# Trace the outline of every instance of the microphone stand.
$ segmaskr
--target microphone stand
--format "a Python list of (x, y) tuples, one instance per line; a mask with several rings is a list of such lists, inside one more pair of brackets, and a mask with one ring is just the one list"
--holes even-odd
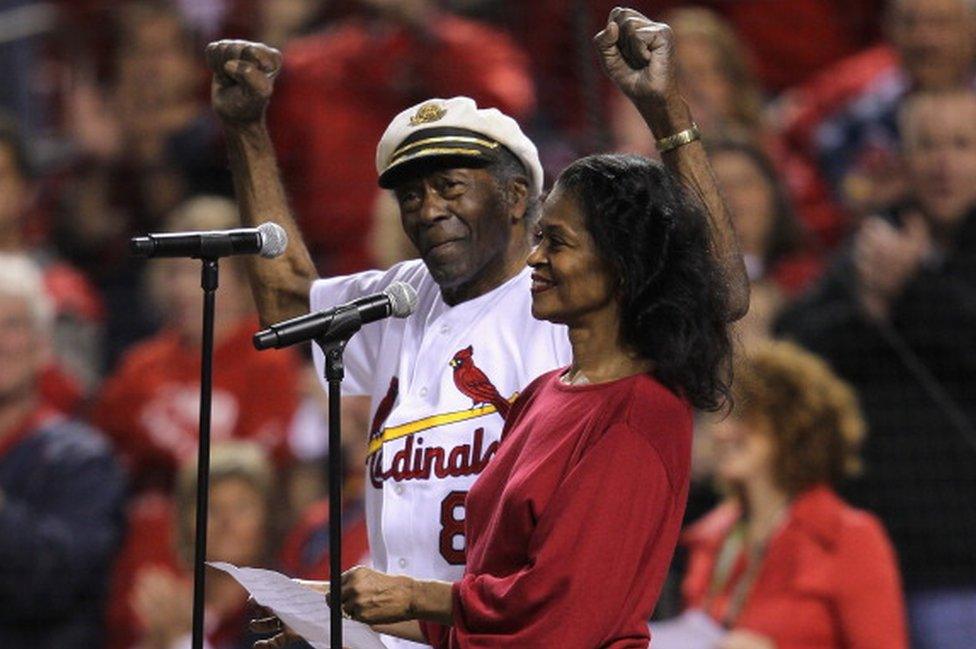
[(342, 483), (341, 444), (341, 383), (344, 376), (343, 351), (348, 341), (362, 326), (362, 320), (358, 308), (352, 306), (336, 311), (328, 336), (315, 339), (325, 357), (324, 375), (328, 384), (329, 410), (329, 442), (328, 465), (329, 511), (330, 605), (330, 646), (336, 649), (342, 649), (341, 565)]
[(192, 649), (202, 649), (204, 638), (204, 616), (205, 570), (208, 518), (211, 410), (212, 398), (212, 373), (215, 302), (215, 295), (218, 284), (218, 258), (202, 258), (201, 287), (204, 292), (201, 361), (201, 383), (199, 425), (199, 442), (197, 478), (195, 546), (192, 633)]

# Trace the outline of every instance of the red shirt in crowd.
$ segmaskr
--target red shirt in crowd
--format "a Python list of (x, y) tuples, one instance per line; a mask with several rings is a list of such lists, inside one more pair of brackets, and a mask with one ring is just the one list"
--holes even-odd
[(493, 106), (516, 118), (526, 118), (534, 107), (535, 95), (526, 57), (507, 34), (484, 25), (447, 14), (439, 14), (421, 34), (399, 26), (357, 18), (347, 20), (328, 30), (290, 43), (285, 52), (285, 64), (269, 109), (269, 119), (286, 186), (306, 241), (322, 275), (344, 274), (372, 267), (368, 236), (377, 192), (375, 158), (376, 145), (390, 120), (404, 109), (429, 97), (471, 96), (481, 106)]
[[(194, 456), (198, 450), (200, 349), (187, 346), (173, 330), (164, 332), (135, 347), (126, 355), (117, 371), (107, 381), (93, 414), (95, 424), (109, 435), (128, 466), (137, 490), (153, 486), (168, 489), (179, 465)], [(258, 325), (249, 319), (236, 327), (214, 350), (211, 438), (213, 442), (232, 439), (256, 442), (273, 454), (280, 464), (288, 460), (287, 427), (298, 404), (297, 386), (301, 363), (291, 350), (256, 351), (250, 341)]]
[(425, 634), (434, 647), (616, 647), (648, 647), (648, 621), (662, 587), (679, 533), (689, 485), (692, 414), (690, 406), (645, 373), (602, 384), (571, 386), (561, 383), (557, 370), (535, 380), (513, 406), (498, 453), (479, 478), (466, 499), (467, 560), (464, 577), (453, 585), (454, 627), (422, 623)]
[[(785, 524), (769, 543), (765, 556), (733, 628), (744, 629), (769, 637), (778, 649), (902, 649), (908, 648), (906, 618), (895, 553), (880, 522), (874, 516), (846, 505), (827, 487), (817, 487), (798, 496), (790, 508)], [(719, 621), (726, 617), (730, 603), (730, 595), (736, 586), (736, 574), (745, 574), (742, 566), (733, 566), (731, 580), (712, 598), (707, 597), (720, 549), (741, 515), (738, 506), (728, 502), (707, 515), (687, 532), (683, 540), (689, 547), (689, 563), (683, 586), (687, 606), (694, 608), (706, 606), (707, 612)]]
[[(281, 563), (283, 572), (293, 578), (320, 580), (330, 580), (329, 515), (329, 503), (326, 499), (313, 503), (302, 515), (298, 523), (287, 535), (281, 548)], [(369, 565), (369, 550), (364, 503), (361, 498), (346, 500), (342, 509), (341, 568), (346, 570), (356, 565)]]

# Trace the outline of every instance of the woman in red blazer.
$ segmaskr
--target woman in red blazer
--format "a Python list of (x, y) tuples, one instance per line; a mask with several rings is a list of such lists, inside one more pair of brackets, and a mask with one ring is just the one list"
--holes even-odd
[(720, 644), (721, 649), (900, 649), (908, 647), (905, 613), (896, 558), (883, 527), (873, 515), (846, 505), (830, 487), (858, 468), (856, 453), (865, 428), (853, 393), (822, 361), (790, 343), (776, 342), (758, 348), (741, 362), (735, 373), (735, 409), (731, 416), (713, 427), (717, 476), (728, 488), (732, 497), (687, 531), (683, 540), (689, 548), (689, 567), (682, 587), (688, 606), (702, 610), (731, 631)]

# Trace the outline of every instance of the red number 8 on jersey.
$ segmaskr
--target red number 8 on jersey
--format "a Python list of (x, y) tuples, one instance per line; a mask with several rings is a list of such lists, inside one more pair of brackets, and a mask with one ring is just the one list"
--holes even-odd
[(466, 491), (452, 491), (442, 501), (440, 521), (442, 526), (439, 538), (440, 552), (449, 565), (464, 565), (465, 561), (464, 510)]

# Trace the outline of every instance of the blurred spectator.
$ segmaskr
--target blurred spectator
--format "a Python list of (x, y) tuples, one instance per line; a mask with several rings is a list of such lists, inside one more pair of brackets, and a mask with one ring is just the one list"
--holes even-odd
[[(593, 66), (590, 36), (600, 28), (610, 10), (618, 3), (607, 0), (534, 0), (520, 3), (509, 2), (501, 14), (530, 56), (533, 74), (539, 87), (540, 120), (530, 129), (540, 149), (546, 168), (559, 169), (578, 155), (608, 148), (610, 133), (606, 132), (607, 114), (619, 107), (604, 104), (612, 95)], [(725, 29), (731, 29), (754, 51), (761, 85), (769, 92), (777, 92), (804, 79), (824, 66), (869, 44), (874, 40), (878, 25), (877, 10), (882, 0), (700, 0), (638, 0), (628, 5), (659, 21), (672, 9), (689, 5), (698, 5), (719, 13)], [(710, 12), (693, 9), (689, 15), (703, 16)], [(561, 138), (563, 150), (557, 150)]]
[(206, 101), (206, 79), (197, 41), (174, 4), (158, 0), (141, 0), (118, 7), (111, 16), (115, 27), (107, 88), (92, 87), (98, 80), (86, 71), (84, 59), (76, 64), (77, 81), (66, 112), (68, 130), (80, 148), (80, 154), (114, 164), (127, 198), (150, 223), (155, 223), (178, 203), (186, 193), (229, 191), (229, 176), (222, 170), (226, 165), (218, 148), (219, 129)]
[(791, 0), (787, 2), (775, 0), (704, 0), (697, 3), (711, 6), (733, 24), (740, 38), (748, 43), (755, 56), (757, 72), (765, 90), (770, 93), (776, 93), (803, 81), (823, 68), (872, 44), (879, 34), (881, 10), (886, 0)]
[(805, 232), (796, 219), (787, 193), (768, 157), (759, 147), (745, 140), (725, 139), (714, 141), (708, 145), (714, 171), (733, 215), (734, 225), (750, 279), (750, 305), (748, 314), (734, 325), (738, 344), (747, 349), (755, 343), (770, 338), (773, 321), (783, 306), (807, 287), (821, 272), (822, 262), (806, 241)]
[(5, 81), (0, 88), (0, 111), (14, 115), (25, 134), (32, 142), (35, 155), (44, 159), (54, 152), (52, 148), (58, 118), (51, 97), (56, 88), (51, 72), (47, 52), (57, 21), (58, 13), (52, 3), (35, 0), (6, 0), (0, 4), (0, 25), (4, 26), (0, 34), (0, 73)]
[(717, 477), (728, 488), (731, 498), (686, 532), (685, 541), (690, 547), (690, 563), (683, 586), (688, 606), (703, 611), (731, 631), (717, 646), (721, 649), (830, 649), (907, 648), (904, 607), (895, 556), (882, 526), (872, 515), (846, 505), (832, 489), (858, 465), (856, 450), (865, 431), (853, 391), (833, 374), (824, 362), (788, 342), (762, 345), (740, 359), (734, 389), (736, 406), (731, 415), (713, 426)]
[[(897, 153), (899, 138), (896, 115), (904, 96), (911, 91), (971, 87), (976, 81), (976, 4), (968, 0), (890, 0), (885, 25), (889, 43), (844, 60), (786, 96), (781, 111), (785, 138), (793, 152), (815, 167), (807, 171), (807, 191), (823, 200), (837, 200), (856, 216), (887, 208), (903, 200), (908, 187)], [(827, 244), (835, 244), (849, 227), (841, 215), (833, 215), (841, 221), (817, 223), (817, 230)], [(826, 183), (826, 188), (816, 188), (817, 183)]]
[[(174, 501), (157, 494), (139, 499), (130, 511), (130, 529), (125, 548), (115, 568), (108, 622), (110, 633), (109, 649), (172, 649), (189, 647), (192, 615), (192, 583), (195, 540), (196, 458), (192, 456), (181, 466)], [(239, 566), (273, 568), (277, 534), (275, 513), (278, 500), (273, 468), (262, 448), (242, 441), (214, 444), (211, 454), (208, 516), (207, 561), (226, 561)], [(210, 649), (250, 649), (256, 638), (248, 633), (247, 593), (227, 573), (208, 569), (205, 591), (206, 623), (205, 636)]]
[(740, 134), (759, 135), (761, 125), (762, 97), (750, 54), (729, 23), (708, 9), (691, 7), (674, 10), (662, 18), (673, 29), (679, 65), (677, 71), (682, 94), (688, 103), (698, 124), (710, 135), (727, 134)]
[(111, 368), (123, 348), (154, 330), (137, 284), (143, 264), (130, 256), (127, 243), (130, 236), (159, 230), (164, 217), (189, 195), (204, 193), (231, 194), (231, 185), (216, 119), (208, 106), (201, 48), (177, 9), (171, 2), (145, 0), (122, 4), (102, 13), (112, 27), (110, 54), (103, 79), (85, 55), (72, 60), (72, 84), (66, 98), (65, 128), (76, 147), (76, 164), (64, 180), (54, 229), (59, 248), (91, 277), (105, 297), (109, 315), (107, 326), (107, 365)]
[(54, 303), (55, 317), (52, 329), (53, 353), (41, 377), (41, 391), (46, 402), (65, 412), (76, 411), (81, 400), (94, 389), (101, 375), (101, 328), (104, 312), (100, 297), (85, 277), (70, 265), (57, 258), (52, 249), (43, 244), (39, 236), (31, 234), (33, 222), (37, 220), (36, 187), (27, 151), (15, 123), (0, 116), (0, 252), (29, 254), (40, 265), (43, 275), (45, 292)]
[[(292, 425), (290, 435), (291, 449), (297, 460), (296, 464), (289, 472), (289, 501), (293, 511), (299, 514), (292, 523), (282, 547), (282, 566), (285, 573), (293, 577), (322, 580), (329, 580), (329, 508), (327, 483), (328, 441), (328, 398), (321, 388), (313, 366), (309, 364), (305, 377), (304, 397)], [(342, 401), (342, 446), (340, 450), (343, 469), (342, 550), (342, 565), (344, 570), (359, 564), (368, 565), (369, 553), (365, 512), (365, 474), (367, 441), (370, 428), (370, 399), (366, 397), (344, 397)], [(298, 493), (303, 485), (305, 493)]]
[[(154, 259), (150, 268), (151, 290), (167, 325), (161, 333), (129, 350), (116, 372), (106, 382), (93, 416), (114, 440), (131, 470), (137, 490), (153, 487), (169, 490), (176, 467), (196, 452), (198, 445), (200, 354), (202, 334), (202, 292), (200, 288), (200, 262), (186, 259)], [(281, 463), (287, 459), (286, 428), (297, 405), (298, 360), (292, 350), (255, 351), (250, 338), (258, 328), (242, 259), (236, 256), (222, 261), (215, 322), (212, 421), (212, 440), (247, 439), (259, 443)], [(223, 198), (198, 197), (182, 205), (167, 221), (168, 231), (185, 231), (228, 229), (239, 225), (235, 203)]]
[(45, 649), (72, 647), (97, 649), (102, 643), (102, 616), (108, 568), (122, 534), (122, 509), (126, 481), (105, 440), (94, 431), (43, 406), (37, 381), (48, 354), (53, 312), (39, 269), (25, 256), (4, 253), (0, 255), (0, 603), (0, 646)]
[(860, 392), (871, 431), (865, 448), (866, 474), (849, 489), (852, 500), (878, 513), (890, 531), (899, 554), (909, 596), (909, 614), (916, 648), (970, 647), (976, 631), (976, 546), (970, 540), (976, 538), (976, 400), (973, 389), (976, 361), (973, 333), (976, 329), (976, 94), (968, 90), (918, 94), (908, 99), (899, 117), (912, 202), (890, 215), (868, 218), (854, 237), (854, 241), (813, 293), (784, 315), (779, 328), (827, 358)]
[[(539, 149), (544, 168), (548, 171), (557, 172), (581, 155), (604, 149), (610, 144), (610, 132), (607, 127), (608, 101), (617, 94), (599, 70), (599, 64), (593, 55), (592, 36), (605, 24), (609, 13), (618, 3), (611, 0), (536, 0), (532, 2), (507, 2), (503, 0), (507, 25), (528, 55), (529, 69), (538, 90), (538, 108), (534, 123), (523, 121), (528, 133)], [(651, 17), (660, 3), (642, 0), (627, 5)]]
[(509, 114), (524, 118), (531, 113), (536, 99), (525, 56), (509, 37), (495, 29), (443, 12), (433, 0), (359, 0), (363, 14), (338, 23), (328, 30), (291, 43), (285, 53), (285, 63), (270, 110), (270, 121), (285, 180), (302, 232), (322, 275), (353, 272), (373, 265), (368, 249), (368, 231), (375, 195), (375, 145), (392, 115), (425, 97), (467, 95), (484, 105), (495, 106)]
[(717, 139), (708, 144), (715, 172), (732, 212), (736, 231), (751, 282), (772, 283), (787, 296), (794, 296), (803, 291), (820, 270), (820, 264), (806, 240), (805, 232), (795, 216), (789, 196), (770, 159), (758, 146), (747, 141), (732, 139)]

